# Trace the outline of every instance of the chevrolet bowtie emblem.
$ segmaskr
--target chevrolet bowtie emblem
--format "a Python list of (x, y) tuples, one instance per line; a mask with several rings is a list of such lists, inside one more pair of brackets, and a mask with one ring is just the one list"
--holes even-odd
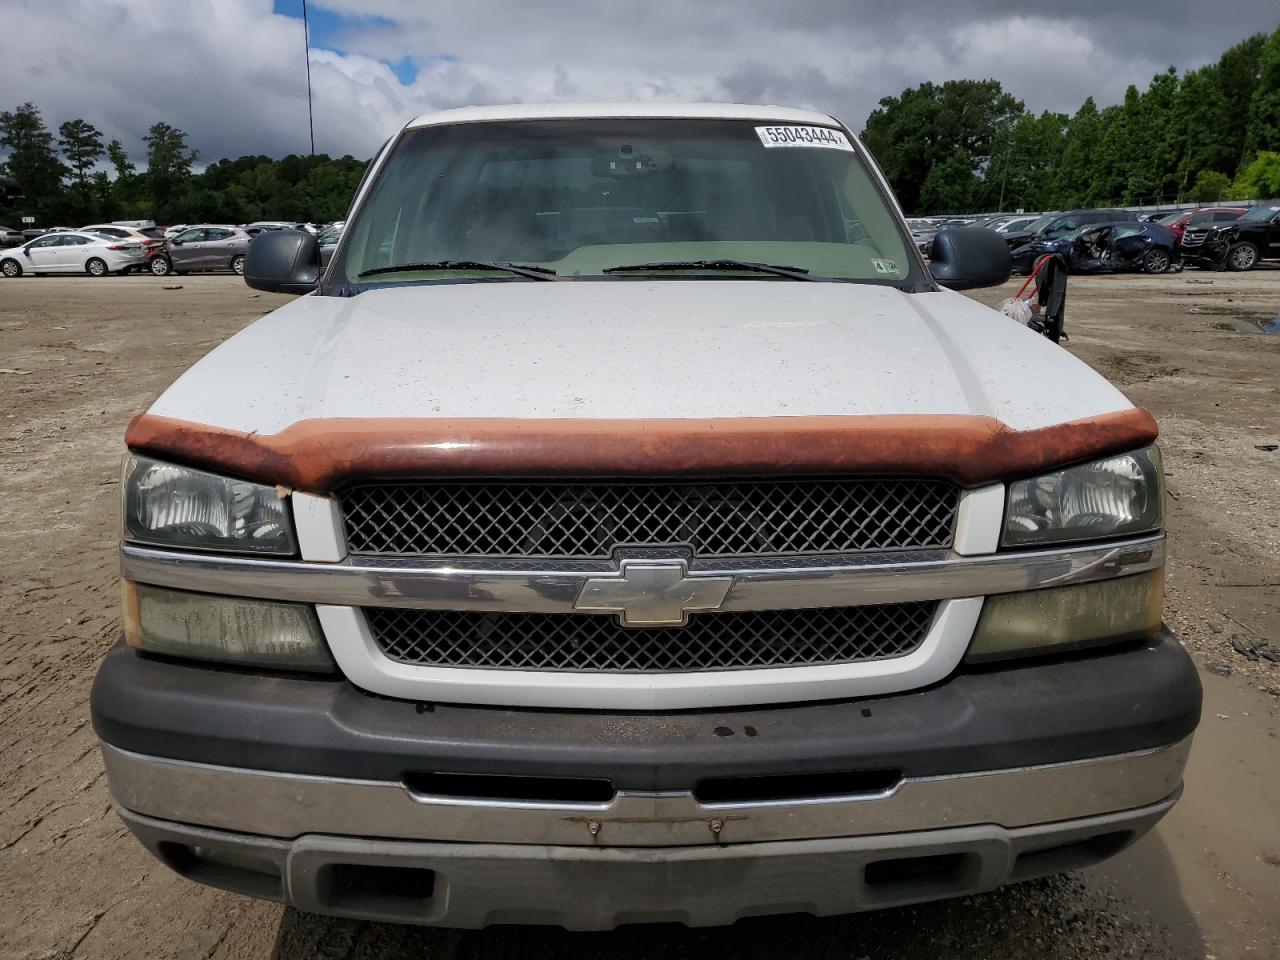
[(632, 561), (623, 561), (618, 575), (589, 579), (584, 585), (574, 605), (575, 610), (619, 613), (624, 624), (632, 626), (676, 626), (685, 624), (689, 612), (714, 610), (720, 607), (733, 583), (733, 578), (724, 576), (710, 577), (689, 576), (684, 560), (660, 561)]

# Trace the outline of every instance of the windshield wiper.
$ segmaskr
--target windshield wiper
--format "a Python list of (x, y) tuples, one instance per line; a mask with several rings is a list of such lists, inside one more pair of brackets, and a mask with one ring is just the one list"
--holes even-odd
[(521, 265), (505, 262), (470, 260), (433, 260), (373, 268), (362, 272), (357, 277), (361, 279), (371, 276), (396, 272), (405, 272), (435, 270), (476, 270), (483, 269), (504, 271), (536, 280), (553, 280), (558, 276), (555, 270), (537, 266)]
[(604, 269), (602, 273), (650, 272), (688, 270), (743, 271), (766, 273), (798, 280), (811, 281), (815, 279), (806, 268), (773, 265), (763, 263), (722, 258), (718, 259), (658, 262), (617, 266)]

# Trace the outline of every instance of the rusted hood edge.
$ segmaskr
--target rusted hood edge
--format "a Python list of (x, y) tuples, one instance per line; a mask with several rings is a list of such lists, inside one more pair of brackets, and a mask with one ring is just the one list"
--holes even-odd
[(353, 480), (399, 477), (562, 477), (811, 475), (864, 474), (944, 477), (969, 488), (1140, 447), (1158, 436), (1157, 422), (1145, 409), (1133, 408), (1030, 431), (1014, 431), (991, 417), (967, 415), (896, 415), (665, 420), (403, 419), (313, 419), (300, 421), (273, 435), (251, 434), (143, 413), (132, 420), (124, 438), (131, 450), (171, 461), (323, 495)]

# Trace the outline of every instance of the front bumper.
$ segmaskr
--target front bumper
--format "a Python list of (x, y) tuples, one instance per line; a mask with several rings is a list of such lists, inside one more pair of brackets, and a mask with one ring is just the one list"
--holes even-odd
[[(641, 919), (715, 924), (767, 912), (837, 913), (965, 893), (1106, 858), (1149, 828), (1175, 800), (1200, 706), (1199, 678), (1175, 638), (1165, 632), (1146, 644), (1085, 657), (963, 672), (930, 689), (867, 699), (763, 708), (638, 714), (506, 709), (394, 701), (361, 693), (346, 681), (263, 676), (145, 658), (121, 646), (109, 655), (93, 687), (92, 706), (116, 807), (135, 834), (166, 863), (193, 879), (330, 913), (455, 926), (547, 921), (581, 929), (600, 929)], [(417, 777), (437, 773), (465, 775), (472, 788), (502, 778), (557, 778), (556, 784), (605, 783), (610, 797), (586, 801), (434, 793)], [(761, 777), (776, 777), (775, 793), (761, 799), (708, 799), (707, 784), (756, 785)], [(868, 788), (804, 793), (815, 774), (871, 774)]]
[(1179, 252), (1184, 262), (1212, 266), (1224, 266), (1230, 246), (1230, 241), (1213, 237), (1207, 237), (1194, 245), (1179, 244)]
[(599, 848), (534, 844), (440, 843), (313, 835), (285, 840), (173, 824), (117, 809), (130, 829), (154, 855), (191, 880), (289, 904), (308, 912), (395, 922), (478, 928), (493, 924), (556, 924), (572, 930), (609, 930), (626, 923), (677, 922), (692, 926), (728, 925), (744, 917), (786, 913), (834, 915), (978, 893), (1011, 882), (1082, 867), (1113, 855), (1150, 829), (1176, 801), (1176, 793), (1158, 803), (1114, 814), (1012, 830), (988, 823), (933, 831), (796, 841), (671, 848)]

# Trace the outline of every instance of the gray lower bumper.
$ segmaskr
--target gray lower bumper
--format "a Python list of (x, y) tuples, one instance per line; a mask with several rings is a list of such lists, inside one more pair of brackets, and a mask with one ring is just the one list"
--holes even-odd
[(312, 834), (286, 841), (157, 820), (117, 808), (129, 828), (155, 855), (189, 879), (256, 896), (285, 901), (304, 911), (379, 920), (472, 928), (501, 923), (549, 923), (575, 930), (602, 930), (633, 922), (678, 922), (693, 926), (725, 925), (744, 917), (783, 913), (839, 914), (975, 893), (1010, 882), (1084, 866), (1110, 856), (1149, 830), (1177, 799), (1177, 792), (1159, 802), (1127, 811), (1015, 829), (984, 824), (925, 831), (795, 841), (656, 848), (436, 842), (369, 839)]

